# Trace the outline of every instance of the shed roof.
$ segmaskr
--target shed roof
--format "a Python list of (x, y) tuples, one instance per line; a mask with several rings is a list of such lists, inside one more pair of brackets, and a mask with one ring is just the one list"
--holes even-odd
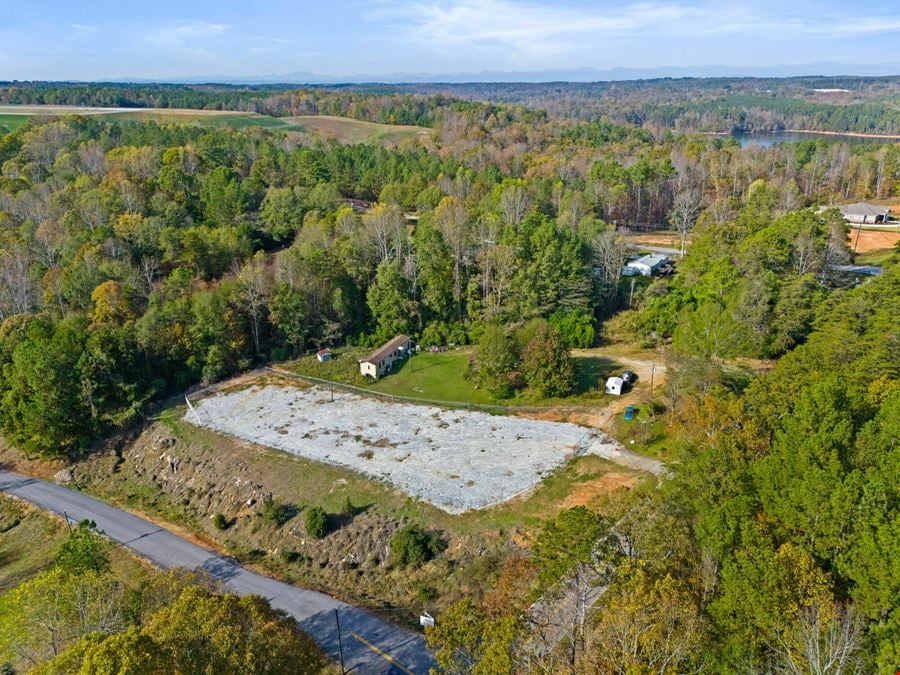
[(665, 263), (669, 260), (668, 256), (663, 254), (656, 253), (654, 254), (648, 254), (640, 257), (627, 263), (629, 265), (642, 264), (651, 267)]
[(839, 207), (840, 212), (846, 216), (852, 215), (865, 216), (886, 216), (890, 214), (890, 209), (886, 207), (878, 206), (863, 202), (859, 202)]
[(398, 335), (373, 352), (364, 362), (370, 362), (375, 364), (379, 364), (383, 361), (399, 347), (404, 345), (410, 341), (410, 337), (403, 335)]

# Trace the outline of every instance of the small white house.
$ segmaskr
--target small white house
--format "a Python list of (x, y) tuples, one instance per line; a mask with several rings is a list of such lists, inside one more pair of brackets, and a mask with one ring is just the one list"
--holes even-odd
[(317, 354), (317, 358), (319, 362), (323, 362), (330, 361), (332, 357), (332, 353), (331, 350), (326, 348), (318, 351)]
[(855, 203), (839, 207), (840, 212), (847, 222), (855, 224), (880, 224), (886, 222), (890, 215), (891, 211), (889, 208), (865, 203)]
[(622, 377), (613, 376), (608, 378), (606, 382), (606, 393), (618, 396), (623, 395), (626, 384)]
[(395, 361), (410, 356), (412, 349), (412, 342), (410, 338), (404, 335), (398, 335), (374, 352), (366, 359), (359, 362), (361, 374), (377, 379), (391, 369)]
[(628, 262), (624, 266), (622, 271), (624, 276), (633, 276), (640, 275), (650, 277), (666, 265), (669, 261), (669, 257), (662, 254), (649, 254)]

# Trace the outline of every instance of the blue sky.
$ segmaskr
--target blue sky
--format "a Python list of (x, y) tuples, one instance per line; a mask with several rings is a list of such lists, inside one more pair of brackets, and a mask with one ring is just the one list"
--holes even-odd
[(531, 71), (552, 69), (716, 65), (749, 65), (804, 64), (825, 61), (860, 64), (899, 61), (896, 49), (900, 43), (900, 1), (757, 0), (658, 0), (650, 2), (475, 0), (306, 0), (289, 2), (285, 0), (117, 0), (0, 0), (0, 79), (41, 79), (166, 78), (214, 75), (244, 77), (306, 71), (327, 75), (370, 73), (452, 73), (490, 70)]

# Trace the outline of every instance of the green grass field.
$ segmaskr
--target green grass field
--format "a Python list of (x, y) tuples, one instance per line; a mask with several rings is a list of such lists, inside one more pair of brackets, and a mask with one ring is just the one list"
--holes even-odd
[(286, 369), (298, 373), (345, 383), (380, 393), (409, 398), (464, 404), (510, 406), (589, 406), (605, 402), (608, 398), (604, 391), (604, 383), (607, 375), (624, 367), (613, 359), (596, 355), (575, 357), (577, 380), (572, 393), (566, 397), (546, 398), (533, 391), (526, 389), (509, 398), (499, 399), (486, 390), (477, 388), (467, 375), (471, 349), (462, 349), (441, 353), (419, 353), (401, 364), (391, 373), (375, 381), (368, 380), (359, 374), (357, 360), (363, 358), (370, 350), (355, 348), (335, 351), (336, 356), (331, 362), (319, 363), (313, 355), (284, 365)]
[(22, 114), (12, 114), (0, 113), (0, 133), (5, 133), (14, 131), (24, 124), (30, 119), (30, 115)]

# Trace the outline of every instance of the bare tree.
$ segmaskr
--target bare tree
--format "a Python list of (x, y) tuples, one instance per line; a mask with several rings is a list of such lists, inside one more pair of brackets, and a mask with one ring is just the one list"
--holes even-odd
[(617, 285), (621, 277), (623, 267), (627, 257), (627, 246), (623, 238), (612, 229), (608, 229), (597, 234), (590, 242), (592, 262), (592, 273), (597, 281), (601, 298), (608, 303), (615, 295)]
[(30, 276), (29, 271), (32, 261), (22, 246), (17, 246), (0, 253), (0, 320), (15, 314), (24, 313), (32, 309), (37, 301), (37, 291)]
[(774, 647), (774, 656), (770, 671), (794, 675), (837, 675), (862, 672), (862, 664), (858, 656), (863, 640), (863, 623), (852, 605), (824, 607), (817, 604), (803, 610), (784, 634), (780, 635)]
[(374, 208), (363, 216), (363, 221), (375, 245), (377, 265), (387, 261), (398, 259), (402, 253), (405, 240), (406, 221), (401, 209), (395, 205), (376, 204)]
[(97, 180), (101, 179), (106, 171), (106, 154), (98, 141), (91, 140), (79, 146), (78, 151), (79, 160), (86, 174)]
[(517, 226), (521, 223), (530, 208), (531, 200), (524, 186), (516, 184), (509, 186), (503, 190), (500, 196), (500, 209), (507, 224)]
[(139, 271), (141, 280), (144, 286), (146, 295), (149, 296), (152, 291), (154, 282), (159, 268), (159, 262), (156, 256), (142, 256), (140, 263), (140, 267)]
[(680, 234), (680, 255), (683, 259), (685, 253), (686, 239), (701, 211), (701, 202), (699, 193), (693, 189), (688, 189), (680, 192), (676, 195), (669, 216), (670, 222)]
[(462, 293), (462, 272), (466, 257), (472, 242), (472, 234), (467, 212), (461, 201), (453, 197), (448, 197), (443, 199), (434, 212), (435, 223), (452, 251), (454, 264), (453, 275), (453, 297), (457, 305), (461, 301)]
[(260, 323), (271, 286), (271, 280), (264, 253), (260, 251), (247, 262), (238, 274), (238, 284), (241, 290), (242, 296), (246, 303), (248, 312), (250, 316), (256, 357), (260, 355)]

